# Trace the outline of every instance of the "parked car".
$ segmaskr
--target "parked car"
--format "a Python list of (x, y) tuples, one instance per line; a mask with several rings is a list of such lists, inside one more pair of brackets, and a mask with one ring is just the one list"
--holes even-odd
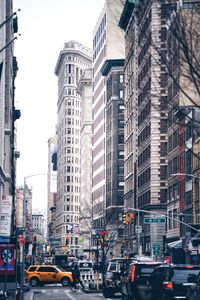
[(151, 294), (151, 287), (149, 283), (149, 282), (151, 275), (155, 268), (162, 264), (161, 263), (161, 262), (150, 261), (148, 258), (148, 261), (142, 260), (144, 261), (136, 261), (131, 264), (124, 272), (124, 273), (121, 278), (121, 299), (125, 299), (130, 300), (128, 299), (143, 300), (150, 300), (152, 295)]
[(73, 282), (72, 274), (71, 272), (67, 272), (63, 269), (62, 268), (55, 265), (32, 265), (26, 270), (25, 277), (25, 282), (29, 282), (31, 286), (36, 287), (34, 286), (43, 285), (49, 283), (62, 283), (63, 286), (67, 286), (72, 282)]
[(157, 300), (187, 299), (188, 289), (189, 291), (190, 286), (193, 286), (195, 281), (196, 281), (197, 277), (200, 273), (200, 266), (186, 265), (161, 265), (154, 270), (151, 275), (150, 283), (152, 287), (152, 299)]
[(109, 259), (107, 270), (105, 274), (103, 285), (103, 294), (105, 298), (110, 298), (114, 296), (117, 293), (121, 292), (121, 277), (124, 271), (129, 265), (133, 260), (132, 259), (118, 258), (114, 258), (110, 260)]

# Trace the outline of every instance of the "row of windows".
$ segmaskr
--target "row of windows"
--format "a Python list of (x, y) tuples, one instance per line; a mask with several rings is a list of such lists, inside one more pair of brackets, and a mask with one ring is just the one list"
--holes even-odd
[(138, 197), (138, 207), (142, 207), (149, 203), (150, 203), (150, 191), (148, 191), (144, 193)]
[(65, 169), (65, 172), (69, 173), (73, 173), (73, 171), (76, 175), (77, 174), (80, 172), (80, 168), (78, 167), (71, 166), (67, 166), (63, 169)]
[(138, 65), (140, 65), (144, 58), (147, 53), (148, 50), (151, 44), (151, 34), (150, 32), (148, 37), (146, 37), (146, 40), (138, 57)]
[(69, 206), (71, 205), (64, 205), (64, 211), (68, 211), (75, 212), (73, 211), (78, 212), (79, 210), (79, 206), (77, 205), (72, 206), (74, 205)]
[(71, 199), (72, 203), (74, 199), (75, 203), (78, 203), (79, 201), (79, 196), (74, 196), (73, 194), (71, 195), (64, 195), (64, 202), (67, 202), (65, 201), (69, 202)]
[(80, 117), (81, 116), (81, 112), (78, 110), (73, 109), (69, 108), (65, 110), (65, 114), (68, 115), (70, 115)]
[(79, 148), (69, 147), (65, 147), (65, 153), (70, 154), (70, 153), (75, 154), (73, 153), (77, 154), (80, 154), (80, 149)]
[(74, 61), (78, 63), (79, 64), (88, 66), (87, 65), (89, 64), (87, 63), (83, 60), (78, 57), (74, 56), (67, 56), (65, 57), (66, 61)]
[(80, 187), (75, 186), (71, 185), (72, 186), (68, 185), (66, 186), (64, 186), (64, 192), (73, 192), (80, 193)]
[(173, 209), (173, 210), (168, 211), (168, 216), (167, 221), (168, 219), (167, 224), (168, 230), (176, 228), (178, 228), (179, 220), (178, 211), (177, 209)]
[(144, 142), (150, 135), (151, 131), (150, 125), (147, 125), (142, 131), (139, 135), (138, 138), (138, 146), (140, 147)]
[(142, 68), (142, 69), (139, 74), (138, 79), (138, 86), (140, 89), (140, 85), (141, 83), (144, 79), (148, 72), (151, 67), (151, 57), (150, 54), (146, 61), (143, 67)]
[(144, 87), (143, 87), (141, 92), (138, 97), (138, 106), (142, 105), (141, 104), (149, 94), (151, 89), (151, 78), (149, 78)]
[(145, 39), (146, 35), (146, 34), (148, 30), (149, 26), (151, 22), (151, 11), (150, 11), (148, 16), (147, 16), (145, 21), (138, 36), (138, 42), (139, 46), (140, 44), (144, 37)]
[(73, 176), (65, 176), (65, 182), (72, 182), (79, 183), (80, 182), (80, 178), (76, 176), (75, 177)]
[(151, 109), (151, 104), (150, 100), (149, 100), (143, 109), (138, 116), (138, 125), (140, 126), (144, 121), (150, 113)]
[(65, 119), (65, 124), (72, 125), (76, 124), (74, 125), (79, 126), (80, 126), (80, 120), (74, 119), (69, 117)]
[(65, 146), (68, 144), (72, 144), (79, 145), (80, 144), (80, 140), (76, 138), (70, 137), (66, 137), (68, 138), (64, 138), (62, 142), (62, 145)]
[(98, 29), (94, 37), (93, 42), (93, 48), (95, 48), (98, 43), (99, 39), (104, 31), (106, 24), (106, 15), (105, 13), (104, 17), (103, 17)]
[(177, 130), (172, 133), (174, 134), (171, 134), (168, 138), (168, 151), (170, 152), (178, 146), (178, 141), (179, 133), (178, 128)]
[(63, 130), (63, 134), (74, 134), (79, 135), (80, 134), (80, 130), (79, 129), (69, 128), (64, 128)]
[(151, 148), (149, 144), (142, 152), (138, 157), (138, 167), (139, 167), (147, 161), (150, 157)]
[(66, 99), (65, 100), (65, 105), (68, 106), (66, 105), (70, 106), (74, 106), (75, 104), (76, 107), (80, 107), (81, 105), (81, 104), (80, 100), (79, 100), (72, 98), (68, 98)]
[(99, 42), (94, 52), (93, 57), (93, 59), (94, 61), (99, 52), (102, 47), (103, 44), (106, 38), (106, 32), (105, 30), (100, 40), (99, 41)]
[(150, 172), (151, 174), (150, 169), (149, 167), (148, 169), (144, 171), (141, 175), (138, 176), (138, 188), (142, 187), (142, 186), (147, 184), (150, 180)]

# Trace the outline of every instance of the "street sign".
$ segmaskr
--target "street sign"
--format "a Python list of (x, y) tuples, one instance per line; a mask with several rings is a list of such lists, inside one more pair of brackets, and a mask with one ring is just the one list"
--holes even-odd
[(165, 223), (166, 222), (166, 218), (164, 217), (156, 217), (158, 218), (153, 217), (149, 218), (145, 217), (144, 219), (144, 223), (146, 224), (149, 223), (147, 224), (154, 223)]

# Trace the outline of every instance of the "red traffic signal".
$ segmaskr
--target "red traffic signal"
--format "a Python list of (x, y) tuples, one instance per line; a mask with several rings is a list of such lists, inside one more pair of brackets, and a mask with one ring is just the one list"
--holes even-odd
[(135, 216), (133, 212), (130, 212), (129, 215), (129, 221), (131, 224), (135, 222), (134, 221)]

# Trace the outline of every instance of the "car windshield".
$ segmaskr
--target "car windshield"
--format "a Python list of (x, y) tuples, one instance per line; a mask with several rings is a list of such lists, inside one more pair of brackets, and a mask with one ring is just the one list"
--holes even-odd
[(198, 275), (200, 271), (199, 269), (174, 269), (173, 272), (172, 279), (170, 279), (174, 282), (187, 282), (188, 280), (188, 276), (189, 274), (193, 274)]
[(29, 267), (28, 272), (32, 272), (36, 270), (37, 266), (32, 266), (34, 267)]
[(116, 264), (117, 266), (116, 262), (111, 262), (108, 267), (108, 270), (111, 271), (116, 271)]

